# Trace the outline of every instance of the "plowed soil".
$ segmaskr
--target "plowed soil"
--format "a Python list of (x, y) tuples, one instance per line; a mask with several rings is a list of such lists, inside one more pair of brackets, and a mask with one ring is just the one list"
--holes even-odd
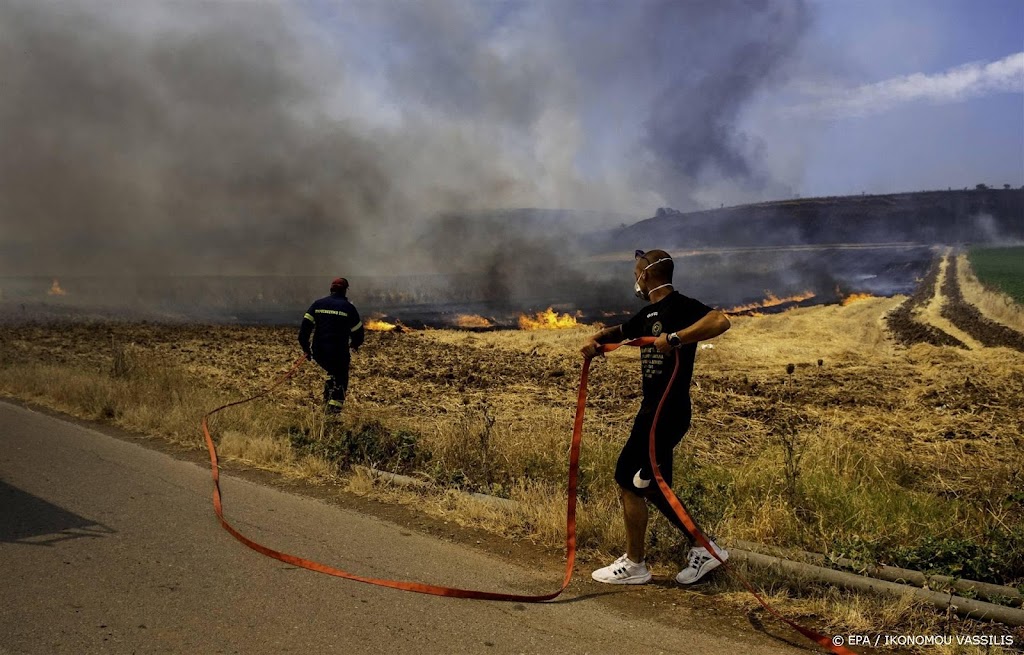
[(1006, 347), (1024, 353), (1024, 334), (986, 318), (976, 308), (965, 301), (960, 288), (957, 273), (958, 261), (955, 256), (949, 256), (947, 266), (947, 273), (941, 289), (945, 299), (941, 314), (960, 329), (965, 331), (986, 347)]
[(928, 304), (934, 294), (942, 262), (942, 257), (936, 257), (913, 293), (903, 304), (888, 314), (886, 318), (887, 324), (895, 339), (900, 343), (907, 346), (919, 343), (925, 343), (937, 346), (950, 346), (966, 348), (964, 343), (936, 326), (918, 319), (916, 315)]

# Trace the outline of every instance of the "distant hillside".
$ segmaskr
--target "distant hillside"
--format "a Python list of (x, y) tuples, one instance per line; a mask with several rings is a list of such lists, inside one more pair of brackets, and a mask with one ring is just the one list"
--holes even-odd
[(741, 246), (771, 246), (805, 244), (910, 242), (958, 244), (965, 243), (988, 243), (1024, 240), (1024, 189), (984, 189), (980, 190), (923, 192), (902, 194), (796, 199), (688, 213), (663, 208), (652, 218), (595, 235), (587, 245), (594, 252), (610, 252), (637, 247), (663, 247), (669, 249)]

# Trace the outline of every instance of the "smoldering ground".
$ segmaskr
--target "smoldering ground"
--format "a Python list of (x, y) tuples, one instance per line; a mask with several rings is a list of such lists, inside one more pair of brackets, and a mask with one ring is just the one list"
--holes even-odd
[[(1, 0), (0, 7), (0, 273), (11, 275), (332, 274), (478, 271), (497, 298), (566, 277), (582, 285), (587, 276), (574, 267), (571, 234), (596, 228), (583, 213), (570, 225), (513, 225), (497, 236), (485, 223), (450, 218), (496, 208), (537, 207), (601, 210), (641, 218), (663, 203), (686, 208), (702, 183), (727, 179), (747, 188), (774, 184), (755, 143), (735, 130), (735, 118), (757, 88), (785, 74), (787, 58), (806, 30), (810, 14), (801, 2), (598, 3), (576, 2), (273, 2)], [(442, 231), (458, 222), (463, 238)]]

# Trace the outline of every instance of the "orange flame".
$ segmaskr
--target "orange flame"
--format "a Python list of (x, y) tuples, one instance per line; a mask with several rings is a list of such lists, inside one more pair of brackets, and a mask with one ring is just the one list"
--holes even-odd
[(568, 314), (558, 314), (550, 307), (545, 310), (540, 312), (532, 316), (525, 315), (520, 315), (518, 322), (519, 328), (523, 330), (560, 329), (576, 327), (578, 325), (577, 318), (581, 313), (577, 312), (576, 316)]
[(48, 295), (55, 296), (62, 296), (67, 295), (67, 292), (60, 287), (59, 281), (55, 278), (53, 281), (52, 285), (48, 292)]
[(852, 304), (859, 301), (875, 298), (872, 294), (866, 293), (854, 293), (844, 298), (841, 302), (842, 305), (845, 306)]
[(394, 324), (378, 319), (369, 319), (364, 324), (365, 328), (370, 331), (393, 331), (399, 328), (399, 324)]
[(763, 301), (737, 306), (723, 311), (728, 314), (747, 312), (759, 309), (774, 307), (788, 303), (797, 303), (815, 297), (816, 294), (808, 290), (792, 296), (780, 298), (770, 291), (765, 290), (766, 297)]
[(478, 315), (461, 314), (456, 317), (455, 324), (461, 328), (488, 328), (493, 327), (493, 323), (488, 319)]

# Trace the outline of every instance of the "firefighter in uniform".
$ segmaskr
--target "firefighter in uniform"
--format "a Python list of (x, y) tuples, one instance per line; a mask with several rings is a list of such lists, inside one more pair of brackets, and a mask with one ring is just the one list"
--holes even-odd
[(316, 300), (304, 315), (298, 338), (303, 351), (307, 357), (315, 360), (328, 374), (324, 389), (324, 399), (329, 413), (341, 413), (348, 386), (350, 355), (349, 348), (357, 351), (364, 341), (364, 329), (357, 310), (346, 298), (349, 284), (345, 278), (336, 278), (331, 282), (330, 295)]

